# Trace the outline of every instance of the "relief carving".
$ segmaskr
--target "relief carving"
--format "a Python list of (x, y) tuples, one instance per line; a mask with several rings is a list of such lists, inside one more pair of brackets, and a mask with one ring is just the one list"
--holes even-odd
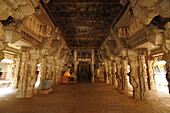
[(142, 20), (144, 24), (148, 25), (153, 18), (158, 15), (160, 15), (162, 17), (166, 18), (170, 18), (170, 8), (169, 10), (170, 1), (168, 0), (149, 0), (151, 1), (145, 0), (139, 0), (135, 5), (134, 7), (133, 5), (133, 12), (136, 17)]
[(37, 17), (32, 16), (28, 16), (24, 22), (24, 25), (32, 31), (37, 35), (38, 35), (38, 36), (34, 38), (39, 38), (41, 39), (36, 39), (41, 42), (42, 39), (39, 37), (50, 37), (52, 32), (52, 27), (48, 25), (45, 25), (42, 23), (37, 19), (35, 18)]
[(37, 7), (39, 2), (39, 0), (26, 0), (28, 1), (24, 0), (12, 0), (8, 1), (0, 1), (0, 20), (5, 20), (10, 16), (11, 16), (16, 19), (22, 19), (27, 16), (32, 15), (35, 11), (35, 7)]
[(128, 27), (124, 28), (119, 28), (118, 31), (118, 37), (123, 38), (129, 38), (133, 36), (135, 34), (142, 29), (143, 29), (144, 26), (140, 19), (136, 18)]

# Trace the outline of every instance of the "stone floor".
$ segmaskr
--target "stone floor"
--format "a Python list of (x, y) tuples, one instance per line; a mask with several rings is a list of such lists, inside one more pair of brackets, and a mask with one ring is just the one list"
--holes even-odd
[(100, 83), (90, 84), (92, 83), (76, 83), (78, 84), (61, 85), (55, 86), (54, 91), (47, 95), (43, 95), (43, 94), (36, 96), (30, 99), (19, 99), (15, 98), (15, 92), (14, 94), (3, 97), (0, 98), (0, 113), (170, 113), (170, 107), (166, 106), (163, 104), (157, 101), (152, 100), (146, 101), (137, 100), (133, 99), (132, 98), (113, 89), (113, 87), (106, 84)]

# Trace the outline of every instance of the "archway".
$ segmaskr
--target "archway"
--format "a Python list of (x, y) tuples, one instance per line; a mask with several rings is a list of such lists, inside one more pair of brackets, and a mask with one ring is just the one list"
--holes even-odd
[(91, 80), (91, 76), (90, 65), (89, 66), (88, 62), (80, 62), (78, 66), (77, 74), (78, 76), (77, 77), (79, 81), (86, 81)]

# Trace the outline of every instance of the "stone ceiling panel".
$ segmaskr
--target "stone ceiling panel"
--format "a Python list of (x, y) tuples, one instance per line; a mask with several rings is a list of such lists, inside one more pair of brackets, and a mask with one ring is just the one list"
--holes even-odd
[(51, 17), (56, 26), (59, 27), (59, 28), (64, 35), (65, 40), (68, 46), (68, 47), (73, 48), (100, 48), (106, 37), (110, 28), (113, 23), (117, 23), (119, 17), (120, 18), (124, 12), (126, 8), (126, 7), (119, 3), (119, 0), (49, 0), (51, 1), (46, 4), (42, 4), (45, 8)]

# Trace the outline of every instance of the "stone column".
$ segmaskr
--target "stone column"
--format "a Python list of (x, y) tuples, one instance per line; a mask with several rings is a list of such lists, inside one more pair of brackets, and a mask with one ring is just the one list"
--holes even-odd
[(95, 84), (95, 79), (94, 74), (95, 76), (94, 70), (95, 58), (94, 59), (95, 55), (94, 50), (92, 50), (92, 56), (91, 67), (92, 79), (91, 79), (93, 84), (94, 82)]
[(46, 67), (47, 65), (47, 72), (45, 80), (46, 79), (52, 79), (53, 78), (52, 74), (53, 76), (53, 72), (52, 70), (54, 63), (53, 65), (54, 61), (54, 57), (52, 56), (47, 56), (47, 62)]
[(109, 84), (109, 71), (107, 62), (105, 60), (104, 64), (105, 70), (106, 79), (106, 83)]
[(156, 90), (156, 82), (154, 76), (154, 60), (150, 58), (148, 61), (148, 67), (147, 65), (148, 69), (147, 67), (148, 71), (148, 78), (149, 86), (150, 90)]
[(44, 79), (46, 78), (46, 74), (48, 73), (46, 73), (47, 69), (46, 67), (47, 63), (47, 60), (45, 56), (43, 57), (41, 57), (40, 60), (40, 66), (41, 78)]
[(29, 67), (28, 72), (27, 84), (26, 93), (26, 98), (32, 97), (34, 92), (32, 91), (34, 91), (34, 87), (37, 80), (37, 75), (36, 71), (37, 73), (37, 68), (38, 60), (36, 59), (31, 59), (29, 62), (28, 69)]
[(28, 67), (29, 69), (28, 65), (29, 57), (30, 57), (29, 50), (28, 48), (22, 48), (22, 61), (20, 74), (20, 78), (18, 87), (17, 98), (25, 98), (26, 96), (27, 87), (28, 75)]
[(113, 69), (112, 73), (113, 72), (112, 80), (112, 84), (114, 88), (117, 88), (118, 82), (117, 84), (116, 73), (117, 72), (116, 63), (114, 62), (112, 63), (113, 67), (112, 69)]
[(47, 71), (46, 73), (47, 69), (46, 65), (47, 63), (47, 58), (45, 56), (41, 56), (40, 59), (40, 77), (41, 75), (40, 80), (39, 91), (41, 89), (42, 85), (42, 79), (43, 81), (46, 77)]
[(123, 90), (124, 91), (128, 91), (128, 81), (127, 76), (128, 78), (127, 72), (127, 68), (128, 64), (126, 58), (126, 56), (123, 60), (122, 58), (122, 76), (123, 88), (122, 86)]
[(17, 88), (18, 86), (18, 79), (20, 71), (20, 64), (21, 66), (20, 61), (19, 55), (16, 55), (16, 58), (14, 60), (14, 73), (11, 86), (13, 88)]
[(58, 63), (56, 61), (56, 67), (55, 65), (56, 70), (55, 68), (56, 71), (55, 76), (56, 80), (55, 78), (55, 83), (58, 84), (60, 80), (60, 76), (59, 72), (60, 74), (59, 70), (60, 72), (60, 67)]
[(120, 57), (116, 57), (115, 60), (116, 62), (117, 72), (116, 76), (118, 84), (118, 90), (122, 90), (123, 88), (123, 82), (122, 78), (123, 80), (122, 75), (122, 67), (121, 58)]
[(113, 80), (112, 82), (113, 78), (112, 80), (113, 76), (112, 74), (113, 74), (112, 70), (113, 72), (112, 62), (110, 61), (108, 61), (108, 68), (109, 72), (108, 70), (109, 76), (109, 84), (112, 85), (113, 85)]
[(0, 41), (0, 62), (4, 57), (4, 53), (2, 51), (6, 48), (7, 44), (6, 42), (2, 41)]
[(53, 59), (52, 66), (52, 77), (53, 85), (56, 84), (56, 63), (55, 59)]
[(145, 55), (140, 55), (139, 58), (139, 75), (140, 85), (141, 89), (140, 87), (141, 92), (140, 90), (141, 94), (141, 99), (146, 99), (148, 96), (148, 88), (147, 75), (146, 64)]
[(128, 55), (130, 66), (130, 80), (129, 78), (130, 82), (131, 86), (132, 84), (133, 90), (133, 97), (136, 99), (141, 99), (140, 93), (140, 89), (139, 76), (139, 65), (138, 60), (136, 55), (130, 55), (129, 57)]

